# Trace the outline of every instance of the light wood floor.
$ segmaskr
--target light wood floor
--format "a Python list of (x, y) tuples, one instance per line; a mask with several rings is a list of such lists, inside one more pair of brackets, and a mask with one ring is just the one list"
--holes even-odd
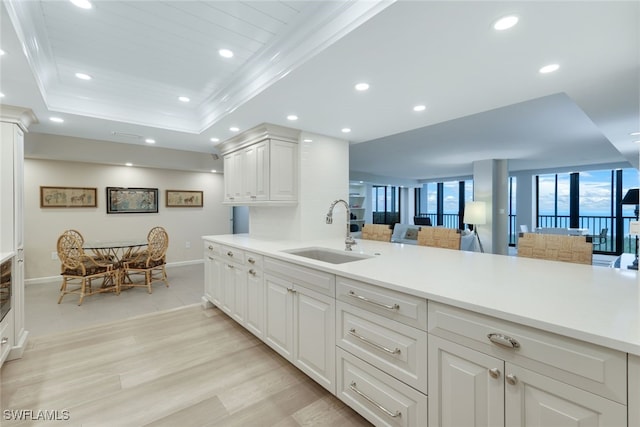
[[(90, 327), (85, 329), (36, 337), (30, 340), (22, 359), (6, 362), (1, 371), (1, 397), (2, 409), (0, 425), (38, 426), (214, 426), (366, 426), (370, 424), (217, 309), (203, 310), (198, 304), (184, 307)], [(8, 422), (6, 410), (59, 411), (68, 410), (69, 421)]]

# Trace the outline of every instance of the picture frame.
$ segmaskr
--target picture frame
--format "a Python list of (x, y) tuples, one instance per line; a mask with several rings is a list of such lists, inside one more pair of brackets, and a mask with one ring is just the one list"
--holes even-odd
[(165, 199), (165, 203), (166, 207), (203, 207), (203, 191), (195, 190), (166, 190)]
[(51, 186), (40, 186), (40, 208), (93, 208), (97, 207), (97, 188), (91, 187), (73, 187)]
[(158, 213), (158, 188), (142, 188), (120, 187), (106, 187), (107, 214), (138, 213)]

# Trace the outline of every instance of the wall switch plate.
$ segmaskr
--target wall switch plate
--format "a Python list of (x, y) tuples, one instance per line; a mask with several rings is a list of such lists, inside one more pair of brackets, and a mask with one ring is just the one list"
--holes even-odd
[(57, 252), (51, 252), (51, 259), (53, 260), (57, 260), (59, 259), (58, 256)]
[(185, 244), (185, 246), (188, 250), (191, 246), (191, 245), (189, 241), (188, 240)]

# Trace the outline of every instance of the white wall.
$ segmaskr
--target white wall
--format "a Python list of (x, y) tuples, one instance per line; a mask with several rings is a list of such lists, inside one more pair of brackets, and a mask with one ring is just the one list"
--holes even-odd
[[(56, 251), (57, 238), (66, 229), (77, 229), (88, 240), (146, 239), (149, 229), (156, 225), (167, 229), (170, 240), (167, 256), (168, 264), (201, 260), (203, 255), (201, 235), (226, 234), (231, 232), (231, 208), (222, 205), (223, 193), (223, 174), (105, 165), (48, 160), (25, 159), (25, 278), (31, 280), (59, 275), (60, 269), (59, 260), (52, 260), (52, 252)], [(106, 187), (138, 187), (159, 188), (159, 212), (151, 214), (106, 214)], [(40, 186), (97, 187), (97, 208), (40, 208)], [(165, 193), (166, 189), (187, 190), (203, 190), (203, 208), (165, 208)], [(188, 241), (191, 248), (186, 247)]]

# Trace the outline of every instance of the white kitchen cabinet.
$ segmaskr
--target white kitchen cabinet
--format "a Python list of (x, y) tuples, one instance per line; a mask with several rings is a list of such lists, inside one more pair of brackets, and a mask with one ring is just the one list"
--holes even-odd
[(625, 354), (611, 350), (471, 312), (429, 301), (429, 375), (428, 380), (430, 425), (443, 426), (487, 425), (494, 426), (590, 426), (611, 427), (627, 425), (626, 391), (625, 383), (626, 373)]
[(629, 354), (628, 359), (628, 375), (629, 381), (628, 385), (629, 389), (628, 391), (629, 395), (628, 397), (629, 401), (628, 408), (628, 423), (629, 427), (634, 426), (640, 426), (640, 356)]
[(24, 134), (31, 123), (37, 121), (32, 111), (23, 108), (0, 104), (0, 253), (13, 253), (11, 297), (11, 309), (6, 315), (0, 327), (3, 331), (0, 335), (0, 341), (4, 341), (0, 348), (0, 366), (5, 359), (10, 360), (21, 357), (26, 345), (28, 334), (25, 328), (24, 274)]
[(313, 379), (331, 392), (335, 394), (335, 299), (299, 285), (286, 279), (269, 274), (265, 274), (266, 298), (266, 311), (265, 342)]
[(224, 169), (225, 192), (224, 203), (232, 205), (289, 205), (297, 203), (298, 195), (298, 142), (301, 131), (274, 125), (264, 124), (255, 127), (222, 143), (219, 147), (224, 159)]

